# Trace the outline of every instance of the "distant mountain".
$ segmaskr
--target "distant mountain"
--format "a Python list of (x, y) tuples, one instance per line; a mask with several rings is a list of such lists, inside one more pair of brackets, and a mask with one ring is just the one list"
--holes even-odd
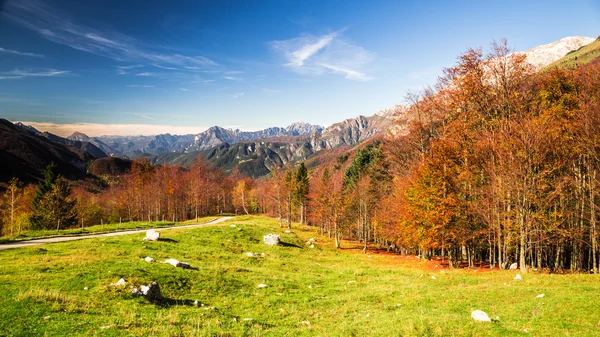
[(563, 57), (568, 53), (579, 49), (582, 47), (591, 43), (595, 40), (594, 38), (574, 36), (564, 38), (549, 44), (542, 45), (529, 50), (525, 52), (520, 52), (526, 54), (526, 61), (534, 66), (536, 70), (538, 70), (552, 63), (557, 61)]
[(81, 152), (79, 147), (69, 147), (53, 141), (46, 137), (29, 129), (14, 124), (4, 119), (0, 119), (0, 163), (0, 182), (7, 182), (15, 176), (24, 182), (35, 182), (42, 178), (42, 171), (52, 162), (56, 163), (59, 171), (62, 175), (70, 179), (77, 179), (85, 177), (86, 171), (86, 159), (92, 157), (88, 154)]
[(306, 123), (296, 123), (285, 128), (273, 127), (258, 131), (245, 131), (222, 128), (218, 126), (214, 126), (201, 133), (194, 135), (175, 135), (165, 134), (153, 136), (108, 136), (96, 137), (96, 139), (104, 143), (109, 147), (129, 158), (147, 157), (164, 153), (186, 153), (200, 151), (224, 144), (233, 144), (244, 141), (251, 141), (259, 139), (266, 139), (279, 137), (298, 136), (309, 135), (322, 130), (321, 126), (313, 125)]
[(568, 53), (560, 59), (552, 63), (545, 68), (549, 69), (555, 67), (572, 69), (589, 63), (599, 58), (600, 58), (600, 37), (592, 42), (581, 47)]
[[(297, 163), (314, 157), (323, 150), (346, 147), (352, 147), (376, 135), (384, 133), (394, 124), (396, 119), (395, 114), (399, 109), (404, 109), (400, 106), (394, 109), (385, 110), (370, 117), (361, 116), (349, 119), (332, 125), (324, 130), (312, 129), (300, 124), (290, 126), (283, 135), (290, 134), (294, 129), (301, 128), (304, 134), (296, 136), (276, 137), (266, 137), (262, 139), (232, 143), (224, 142), (217, 146), (204, 150), (190, 151), (186, 153), (164, 153), (148, 158), (154, 164), (161, 164), (165, 162), (176, 165), (188, 166), (199, 156), (204, 158), (209, 162), (228, 171), (236, 167), (241, 173), (254, 178), (269, 174), (274, 167), (280, 167), (290, 163)], [(280, 135), (280, 132), (273, 132), (269, 135)], [(233, 139), (223, 137), (220, 139)], [(214, 129), (220, 131), (225, 129)]]
[(107, 154), (102, 150), (93, 144), (85, 140), (74, 140), (58, 136), (48, 132), (42, 132), (29, 125), (26, 125), (20, 122), (18, 122), (13, 125), (25, 131), (35, 135), (43, 137), (55, 143), (61, 144), (68, 148), (71, 151), (78, 155), (82, 160), (87, 161), (99, 158), (107, 157)]
[(94, 145), (101, 150), (107, 155), (113, 157), (126, 157), (122, 153), (116, 150), (105, 143), (99, 139), (95, 137), (90, 137), (85, 134), (79, 132), (75, 132), (66, 138), (75, 141), (86, 142), (90, 143)]

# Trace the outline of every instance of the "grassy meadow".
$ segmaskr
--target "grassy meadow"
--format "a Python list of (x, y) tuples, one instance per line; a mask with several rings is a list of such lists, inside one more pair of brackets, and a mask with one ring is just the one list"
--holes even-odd
[(0, 238), (0, 244), (12, 242), (59, 236), (71, 236), (95, 234), (115, 232), (133, 230), (155, 228), (162, 228), (180, 225), (200, 223), (199, 224), (209, 222), (217, 217), (211, 216), (213, 217), (202, 217), (197, 220), (199, 221), (193, 220), (182, 222), (161, 221), (153, 222), (136, 221), (117, 223), (111, 223), (80, 228), (53, 230), (27, 230), (20, 233), (6, 236)]
[[(279, 228), (277, 221), (265, 217), (243, 216), (212, 227), (189, 229), (173, 229), (161, 232), (162, 241), (142, 242), (143, 234), (83, 240), (0, 251), (0, 336), (362, 336), (600, 336), (600, 277), (592, 275), (555, 275), (528, 273), (519, 281), (513, 280), (516, 271), (448, 270), (440, 272), (434, 262), (384, 254), (362, 254), (349, 243), (344, 243), (347, 249), (335, 250), (331, 241), (316, 234), (312, 228), (296, 226), (290, 234)], [(130, 293), (129, 285), (147, 284), (156, 280), (167, 299), (158, 306)], [(469, 315), (475, 309), (483, 310), (493, 317), (500, 316), (496, 323), (477, 323)], [(159, 262), (171, 258), (190, 263), (194, 269), (175, 268), (167, 264), (144, 262), (147, 255)], [(272, 247), (262, 244), (262, 236), (269, 233), (280, 233), (284, 245)], [(313, 250), (304, 243), (312, 236), (317, 240)], [(128, 282), (124, 287), (110, 286), (121, 278)], [(247, 257), (246, 252), (266, 253), (264, 257)], [(256, 288), (260, 282), (268, 286), (263, 289)]]

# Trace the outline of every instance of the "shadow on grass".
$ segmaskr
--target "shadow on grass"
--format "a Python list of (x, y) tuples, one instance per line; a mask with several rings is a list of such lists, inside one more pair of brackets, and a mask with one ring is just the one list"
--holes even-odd
[(178, 241), (170, 238), (158, 238), (158, 241), (167, 242), (174, 243), (178, 243)]
[(280, 245), (285, 247), (302, 248), (301, 246), (291, 243), (287, 243), (287, 242), (280, 241), (279, 244)]

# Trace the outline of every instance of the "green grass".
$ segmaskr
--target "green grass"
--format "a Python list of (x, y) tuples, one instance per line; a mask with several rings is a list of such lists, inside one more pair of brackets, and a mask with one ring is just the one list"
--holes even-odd
[(167, 221), (147, 222), (138, 221), (99, 225), (89, 226), (90, 227), (68, 229), (56, 230), (31, 230), (25, 231), (18, 235), (17, 234), (0, 238), (0, 244), (5, 243), (60, 236), (70, 236), (94, 234), (115, 232), (140, 229), (157, 228), (161, 228), (196, 223), (205, 223), (217, 218), (214, 216), (209, 217), (203, 217), (196, 220), (191, 220), (180, 223)]
[(575, 51), (569, 53), (560, 59), (549, 65), (544, 68), (544, 69), (548, 70), (556, 67), (566, 69), (573, 69), (585, 64), (589, 63), (600, 56), (600, 37), (591, 43), (582, 47)]
[[(374, 254), (369, 256), (352, 249), (334, 250), (330, 241), (317, 235), (308, 228), (295, 228), (292, 234), (279, 229), (276, 221), (268, 218), (244, 216), (218, 226), (193, 229), (175, 229), (163, 232), (166, 241), (142, 242), (143, 234), (86, 240), (0, 251), (0, 335), (97, 336), (416, 336), (565, 336), (596, 336), (600, 334), (600, 279), (593, 275), (566, 275), (526, 274), (523, 281), (512, 281), (515, 271), (478, 272), (462, 270), (433, 271), (428, 264), (411, 259)], [(146, 284), (152, 281), (159, 283), (163, 294), (173, 300), (160, 306), (129, 294), (128, 285)], [(172, 258), (189, 263), (198, 270), (186, 270), (159, 263), (147, 263), (142, 260), (148, 255), (159, 261)], [(471, 310), (484, 309), (491, 317), (500, 316), (498, 323), (476, 323), (470, 317)], [(279, 233), (286, 245), (271, 247), (262, 244), (262, 236), (268, 233)], [(129, 282), (123, 290), (109, 285), (122, 277)], [(246, 252), (265, 252), (265, 258), (247, 258)], [(316, 249), (310, 249), (304, 242), (311, 237), (317, 238)], [(205, 307), (189, 305), (195, 300), (205, 303)], [(257, 289), (258, 283), (267, 283), (267, 289)], [(545, 298), (535, 297), (544, 292)]]

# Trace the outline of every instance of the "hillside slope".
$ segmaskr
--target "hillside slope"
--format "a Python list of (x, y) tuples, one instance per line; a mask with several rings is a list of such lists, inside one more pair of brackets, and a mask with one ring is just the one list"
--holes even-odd
[(600, 57), (600, 37), (588, 44), (583, 46), (582, 47), (567, 54), (563, 57), (547, 66), (545, 69), (550, 69), (555, 67), (569, 69), (573, 69), (583, 65), (587, 64)]

